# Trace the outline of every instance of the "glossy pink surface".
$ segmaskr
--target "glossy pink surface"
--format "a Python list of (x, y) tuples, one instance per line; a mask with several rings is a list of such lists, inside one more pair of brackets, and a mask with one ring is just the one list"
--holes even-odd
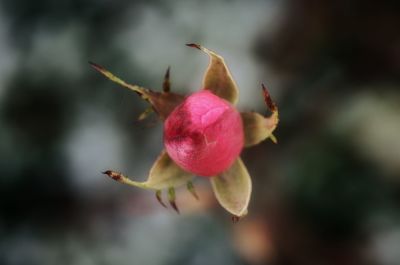
[(240, 114), (231, 104), (215, 95), (207, 90), (202, 90), (191, 95), (171, 113), (166, 120), (164, 126), (164, 143), (168, 154), (177, 164), (185, 170), (200, 176), (214, 176), (226, 170), (231, 166), (242, 150), (244, 141), (244, 135), (242, 122)]

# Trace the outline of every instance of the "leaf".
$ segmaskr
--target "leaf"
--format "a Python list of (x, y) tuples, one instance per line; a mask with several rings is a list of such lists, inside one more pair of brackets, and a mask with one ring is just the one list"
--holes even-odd
[(117, 181), (125, 184), (141, 188), (159, 190), (167, 188), (176, 187), (182, 186), (192, 179), (192, 174), (184, 171), (177, 165), (172, 160), (164, 150), (154, 164), (151, 169), (147, 181), (141, 182), (134, 181), (122, 174), (114, 171), (109, 170), (104, 172), (108, 176)]
[(247, 209), (250, 199), (252, 187), (250, 175), (249, 174), (241, 159), (239, 157), (232, 166), (228, 170), (221, 174), (215, 177), (211, 177), (211, 183), (215, 194), (217, 199), (221, 205), (223, 207), (229, 212), (233, 214), (234, 216), (241, 217), (247, 214)]
[(95, 63), (89, 62), (89, 63), (93, 68), (112, 81), (139, 94), (142, 98), (150, 103), (155, 112), (159, 115), (162, 120), (165, 120), (172, 111), (184, 100), (184, 96), (169, 91), (169, 70), (167, 70), (163, 86), (164, 92), (162, 93), (154, 91), (135, 85), (130, 84), (119, 78), (103, 67)]
[(223, 58), (219, 55), (198, 44), (187, 44), (187, 46), (199, 49), (209, 55), (210, 59), (210, 62), (203, 79), (203, 88), (211, 91), (218, 96), (228, 101), (233, 104), (236, 104), (238, 100), (238, 89), (236, 84)]
[(243, 123), (245, 138), (245, 147), (253, 146), (269, 138), (275, 143), (278, 143), (275, 137), (272, 133), (276, 128), (279, 121), (278, 112), (278, 108), (272, 100), (268, 91), (262, 84), (264, 100), (267, 106), (273, 114), (269, 117), (265, 117), (258, 113), (254, 112), (247, 112), (241, 113)]

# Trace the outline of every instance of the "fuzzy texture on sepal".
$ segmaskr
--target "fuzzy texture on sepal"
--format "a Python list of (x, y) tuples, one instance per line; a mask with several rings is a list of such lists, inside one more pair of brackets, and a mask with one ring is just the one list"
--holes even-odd
[(168, 117), (165, 122), (164, 129), (164, 143), (169, 156), (181, 167), (185, 170), (200, 176), (215, 176), (230, 168), (233, 163), (239, 155), (243, 147), (244, 141), (244, 137), (242, 120), (240, 114), (230, 103), (207, 90), (203, 90), (193, 94), (186, 98)]

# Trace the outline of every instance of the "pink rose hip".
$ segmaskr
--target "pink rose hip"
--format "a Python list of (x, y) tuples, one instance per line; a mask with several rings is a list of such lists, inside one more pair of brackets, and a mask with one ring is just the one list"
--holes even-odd
[(164, 143), (168, 154), (177, 164), (185, 170), (200, 176), (216, 176), (229, 168), (239, 155), (243, 147), (244, 141), (244, 134), (241, 116), (237, 110), (229, 103), (207, 90), (203, 90), (193, 94), (186, 98), (183, 103), (176, 107), (168, 117), (165, 122), (164, 129)]
[(273, 133), (279, 121), (277, 106), (272, 100), (266, 87), (262, 85), (264, 100), (271, 114), (266, 116), (256, 112), (238, 112), (235, 106), (239, 98), (239, 90), (222, 56), (198, 44), (190, 43), (187, 46), (197, 49), (208, 55), (209, 63), (204, 75), (200, 91), (187, 96), (171, 91), (170, 68), (166, 71), (162, 85), (162, 91), (157, 91), (125, 82), (100, 65), (90, 62), (93, 68), (112, 81), (136, 93), (150, 105), (137, 119), (142, 120), (154, 112), (164, 124), (164, 148), (152, 166), (145, 181), (137, 181), (117, 171), (107, 170), (102, 172), (114, 180), (127, 185), (153, 191), (157, 200), (163, 207), (167, 207), (163, 200), (165, 191), (170, 206), (179, 213), (176, 201), (175, 189), (184, 186), (197, 199), (201, 199), (196, 192), (193, 181), (193, 175), (208, 177), (214, 194), (219, 204), (231, 214), (234, 222), (247, 214), (252, 190), (252, 182), (248, 170), (239, 155), (242, 149), (256, 145), (269, 138), (276, 144), (277, 140)]

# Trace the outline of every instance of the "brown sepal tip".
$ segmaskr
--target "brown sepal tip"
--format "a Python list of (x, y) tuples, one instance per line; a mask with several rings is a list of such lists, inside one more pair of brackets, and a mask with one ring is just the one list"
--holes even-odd
[(164, 76), (163, 87), (163, 92), (168, 93), (170, 90), (170, 67), (169, 65)]
[(173, 209), (179, 214), (180, 214), (180, 212), (175, 201), (170, 201), (170, 204)]
[(268, 108), (273, 112), (277, 111), (277, 107), (275, 103), (273, 101), (268, 90), (264, 84), (262, 84), (262, 85), (264, 100)]
[(199, 200), (200, 199), (196, 191), (192, 182), (188, 182), (187, 184), (187, 188), (188, 190), (196, 200)]
[(93, 62), (89, 61), (88, 63), (96, 70), (100, 72), (102, 72), (106, 69), (101, 66)]
[(168, 80), (170, 77), (170, 68), (171, 68), (169, 65), (168, 67), (165, 74), (164, 78)]
[(194, 48), (201, 50), (201, 46), (198, 44), (193, 43), (190, 43), (186, 44), (186, 46)]
[(234, 215), (231, 217), (232, 223), (236, 223), (240, 221), (240, 217), (235, 215)]
[(160, 192), (156, 192), (156, 197), (158, 202), (165, 208), (167, 208), (166, 204), (162, 201), (161, 194)]
[(196, 200), (200, 200), (199, 196), (198, 195), (194, 189), (191, 193)]
[(114, 172), (110, 170), (107, 170), (101, 173), (104, 174), (113, 179), (114, 180), (119, 181), (121, 178), (121, 174)]

